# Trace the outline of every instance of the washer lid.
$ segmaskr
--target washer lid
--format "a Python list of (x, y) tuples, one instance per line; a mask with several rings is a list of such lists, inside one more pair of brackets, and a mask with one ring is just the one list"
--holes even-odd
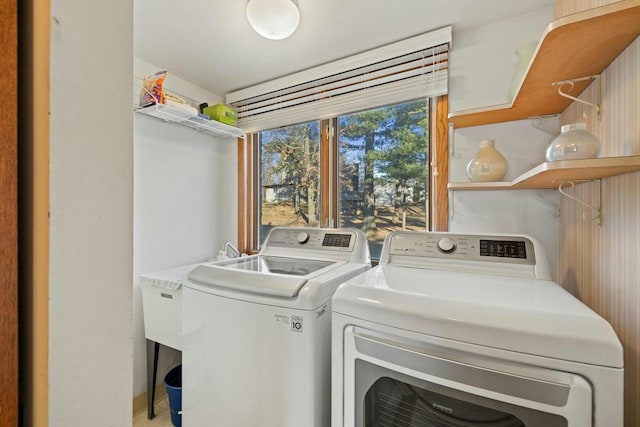
[(291, 298), (296, 297), (308, 280), (322, 273), (324, 269), (344, 263), (333, 261), (270, 256), (256, 256), (239, 258), (214, 264), (205, 264), (199, 265), (189, 273), (188, 279), (193, 282), (206, 285), (240, 291), (272, 296)]
[(254, 257), (249, 257), (237, 258), (223, 264), (225, 268), (266, 273), (271, 273), (298, 276), (305, 276), (336, 263), (332, 261), (309, 259), (304, 259), (275, 256), (258, 256)]
[(517, 278), (483, 274), (443, 271), (385, 265), (377, 267), (341, 285), (333, 297), (333, 311), (339, 313), (377, 323), (448, 339), (546, 357), (619, 368), (623, 366), (622, 347), (614, 331), (607, 322), (554, 282), (544, 280)]

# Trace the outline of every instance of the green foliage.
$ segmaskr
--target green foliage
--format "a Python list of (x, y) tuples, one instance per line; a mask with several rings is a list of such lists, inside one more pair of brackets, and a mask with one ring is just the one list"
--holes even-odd
[[(422, 100), (413, 102), (395, 105), (346, 116), (341, 120), (341, 149), (343, 154), (342, 158), (340, 182), (353, 182), (353, 176), (343, 176), (342, 173), (353, 174), (354, 167), (346, 167), (356, 160), (363, 164), (364, 175), (363, 179), (365, 203), (372, 198), (370, 194), (374, 191), (374, 182), (379, 185), (392, 184), (402, 188), (405, 195), (412, 190), (415, 195), (424, 189), (428, 173), (427, 161), (428, 157), (428, 114), (427, 103)], [(402, 196), (403, 204), (406, 204), (406, 197)]]
[[(413, 202), (418, 202), (416, 196), (425, 195), (428, 175), (428, 103), (424, 100), (384, 107), (339, 117), (339, 183), (341, 191), (340, 199), (359, 203), (364, 219), (363, 229), (370, 230), (376, 227), (374, 216), (375, 202), (374, 196), (376, 187), (392, 185), (395, 189), (394, 202), (396, 214), (399, 208), (405, 209), (413, 194)], [(292, 190), (291, 199), (296, 214), (302, 216), (310, 225), (317, 222), (318, 195), (320, 171), (320, 129), (319, 122), (311, 122), (268, 131), (261, 132), (261, 177), (263, 185), (289, 186)]]
[(420, 184), (426, 180), (428, 175), (427, 159), (428, 155), (427, 121), (426, 106), (424, 102), (398, 105), (393, 107), (392, 116), (394, 120), (394, 124), (388, 133), (383, 148), (366, 154), (373, 158), (380, 173), (387, 180), (405, 186), (411, 181)]
[(341, 136), (348, 139), (358, 139), (372, 135), (379, 134), (385, 131), (385, 127), (390, 117), (390, 111), (388, 107), (352, 114), (347, 116), (343, 116), (344, 120), (341, 129)]

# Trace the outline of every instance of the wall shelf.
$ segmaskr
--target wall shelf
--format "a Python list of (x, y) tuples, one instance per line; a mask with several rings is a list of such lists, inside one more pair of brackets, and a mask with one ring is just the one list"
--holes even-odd
[[(625, 0), (585, 11), (561, 18), (548, 25), (535, 53), (525, 77), (513, 102), (489, 107), (449, 113), (449, 120), (457, 128), (504, 122), (561, 113), (573, 101), (558, 95), (558, 89), (552, 83), (565, 80), (600, 74), (640, 33), (640, 0)], [(590, 84), (589, 79), (576, 83), (570, 95), (577, 96)]]
[(205, 119), (198, 116), (194, 117), (189, 114), (185, 114), (182, 110), (161, 104), (156, 104), (145, 107), (137, 107), (134, 112), (154, 117), (162, 120), (168, 122), (176, 123), (216, 137), (244, 137), (244, 132), (239, 128), (232, 126), (213, 120)]
[(575, 182), (599, 179), (636, 171), (640, 171), (640, 156), (626, 156), (624, 157), (608, 157), (602, 158), (545, 162), (531, 169), (510, 182), (457, 182), (448, 184), (449, 190), (501, 190), (536, 189), (557, 189), (561, 182), (571, 181)]

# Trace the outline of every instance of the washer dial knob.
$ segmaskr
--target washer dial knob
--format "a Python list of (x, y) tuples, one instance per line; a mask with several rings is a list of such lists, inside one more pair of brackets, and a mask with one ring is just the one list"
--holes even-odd
[(456, 244), (454, 240), (450, 238), (446, 237), (443, 238), (439, 240), (437, 245), (439, 250), (444, 253), (450, 253), (454, 252), (456, 248)]
[(304, 232), (300, 232), (297, 236), (297, 239), (298, 243), (302, 244), (306, 243), (309, 239), (309, 235), (308, 233), (303, 231)]

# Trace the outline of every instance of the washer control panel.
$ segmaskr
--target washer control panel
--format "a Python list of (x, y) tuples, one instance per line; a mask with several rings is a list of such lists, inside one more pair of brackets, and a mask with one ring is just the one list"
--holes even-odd
[(356, 234), (351, 231), (319, 229), (283, 228), (276, 228), (270, 233), (264, 246), (292, 248), (340, 251), (341, 252), (350, 252), (354, 250)]
[(392, 235), (388, 243), (389, 247), (389, 254), (393, 256), (405, 256), (492, 262), (535, 265), (535, 253), (533, 243), (530, 239), (523, 237), (488, 235), (469, 235), (442, 233), (399, 232)]

